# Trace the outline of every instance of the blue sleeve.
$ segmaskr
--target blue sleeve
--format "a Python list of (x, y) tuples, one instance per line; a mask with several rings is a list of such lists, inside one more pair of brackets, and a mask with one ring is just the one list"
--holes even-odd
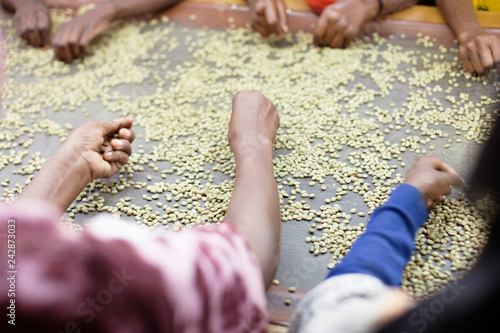
[(397, 187), (391, 194), (386, 203), (375, 210), (365, 232), (357, 239), (344, 259), (328, 273), (327, 278), (343, 274), (354, 273), (368, 274), (380, 279), (387, 285), (400, 286), (403, 271), (415, 248), (414, 240), (416, 232), (423, 224), (427, 218), (428, 211), (422, 195), (418, 189), (411, 185), (404, 184)]

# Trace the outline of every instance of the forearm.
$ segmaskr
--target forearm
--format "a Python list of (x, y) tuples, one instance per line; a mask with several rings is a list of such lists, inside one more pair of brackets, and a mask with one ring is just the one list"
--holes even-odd
[(96, 8), (97, 10), (99, 6), (106, 6), (111, 5), (113, 9), (114, 14), (112, 19), (119, 19), (149, 13), (156, 12), (169, 7), (181, 1), (179, 0), (114, 0), (110, 0), (100, 3)]
[(329, 272), (328, 277), (351, 273), (360, 273), (375, 276), (386, 284), (396, 286), (400, 284), (402, 273), (415, 247), (414, 242), (415, 234), (427, 218), (427, 209), (422, 195), (415, 187), (405, 184), (396, 189), (387, 202), (376, 210), (363, 235), (355, 242), (343, 261)]
[(49, 201), (58, 207), (61, 211), (65, 211), (86, 186), (90, 183), (91, 175), (89, 169), (85, 165), (80, 156), (71, 156), (64, 151), (59, 149), (46, 163), (19, 197), (16, 201), (30, 200), (36, 200)]
[(280, 215), (279, 197), (273, 171), (272, 154), (272, 145), (261, 150), (251, 148), (235, 153), (236, 161), (236, 179), (230, 203), (226, 214), (227, 220), (234, 224), (239, 233), (247, 240), (252, 250), (260, 262), (263, 269), (264, 279), (267, 286), (272, 281), (279, 258), (279, 246), (281, 222)]
[(20, 7), (25, 4), (29, 2), (38, 2), (43, 3), (43, 0), (1, 0), (2, 5), (6, 8), (10, 10), (15, 11)]
[(468, 40), (469, 36), (477, 34), (477, 31), (483, 31), (477, 20), (472, 1), (470, 0), (436, 0), (437, 5), (442, 15), (447, 23), (454, 32), (460, 42), (462, 43)]
[(377, 14), (384, 15), (388, 15), (402, 10), (418, 3), (418, 0), (382, 0), (382, 9), (379, 0), (360, 0), (365, 7), (366, 11), (366, 16), (364, 21), (368, 21), (377, 18)]
[(383, 9), (381, 14), (384, 15), (394, 14), (395, 13), (402, 10), (417, 4), (419, 0), (382, 0), (383, 4)]

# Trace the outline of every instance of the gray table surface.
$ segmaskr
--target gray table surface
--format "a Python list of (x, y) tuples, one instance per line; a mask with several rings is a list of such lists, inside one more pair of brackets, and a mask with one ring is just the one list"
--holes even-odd
[[(293, 286), (303, 289), (310, 289), (322, 280), (328, 271), (326, 267), (330, 259), (330, 254), (315, 257), (309, 253), (310, 244), (305, 243), (305, 237), (309, 236), (308, 230), (312, 222), (304, 221), (298, 222), (290, 221), (282, 224), (281, 259), (276, 277), (284, 286)], [(461, 144), (455, 144), (449, 149), (443, 149), (446, 139), (434, 139), (436, 150), (426, 153), (441, 157), (450, 164), (462, 175), (467, 176), (471, 170), (479, 147), (476, 143), (466, 140)], [(75, 126), (89, 120), (110, 119), (117, 116), (105, 109), (100, 102), (85, 102), (74, 112), (57, 112), (46, 110), (47, 117), (61, 124), (70, 123)], [(35, 138), (34, 144), (28, 148), (30, 154), (39, 150), (44, 158), (50, 156), (60, 145), (58, 137), (39, 134)], [(408, 95), (407, 85), (396, 83), (394, 89), (386, 99), (376, 97), (374, 104), (384, 108), (390, 108), (390, 103), (394, 103), (398, 106), (405, 102)], [(465, 88), (463, 83), (465, 79), (461, 77), (458, 81), (462, 81), (459, 88), (453, 90), (452, 95), (456, 96), (464, 90), (476, 99), (483, 94), (495, 97), (497, 93), (492, 85), (484, 86), (475, 82), (471, 88)], [(112, 205), (121, 197), (130, 196), (133, 202), (144, 204), (142, 196), (146, 192), (145, 188), (139, 190), (131, 188), (114, 195), (104, 194), (107, 204)], [(119, 86), (114, 90), (137, 97), (154, 93), (156, 86), (145, 83), (139, 86), (129, 85)], [(192, 59), (183, 42), (180, 46), (169, 54), (170, 69)], [(324, 199), (333, 195), (328, 191), (322, 192), (317, 185), (307, 191), (315, 194), (316, 198), (312, 200), (307, 199), (314, 210), (324, 204)], [(13, 171), (20, 167), (10, 164), (0, 172), (0, 179), (11, 178), (11, 184), (24, 183), (25, 176), (14, 175)], [(422, 51), (424, 53), (440, 53), (437, 48), (426, 48), (414, 45), (414, 41), (397, 39), (391, 43), (400, 44), (409, 49)], [(143, 144), (145, 152), (159, 142), (145, 142), (145, 128), (136, 125), (135, 130), (139, 138), (134, 143), (134, 148)], [(341, 200), (343, 207), (357, 207), (359, 211), (363, 206), (362, 197), (350, 193)], [(417, 157), (416, 153), (407, 152), (402, 155), (407, 168), (398, 167), (397, 172), (404, 173), (413, 160)], [(399, 131), (393, 131), (385, 138), (396, 143), (405, 135), (404, 131), (408, 126)], [(181, 41), (196, 27), (186, 31), (177, 26), (171, 34)], [(346, 89), (350, 89), (356, 82), (363, 82), (366, 86), (373, 87), (374, 85), (370, 78), (357, 77), (355, 81), (348, 84)], [(75, 219), (76, 223), (82, 224), (86, 220), (98, 214), (94, 213), (89, 215), (78, 214)], [(455, 129), (441, 124), (435, 128), (440, 128), (450, 133), (450, 138), (456, 139)], [(23, 83), (33, 82), (36, 78), (16, 75), (16, 81)], [(133, 178), (137, 181), (146, 181), (147, 167), (144, 173), (136, 172)], [(230, 178), (216, 171), (214, 183)], [(346, 161), (347, 154), (352, 150), (347, 147), (342, 152), (341, 161)], [(90, 111), (90, 117), (84, 117), (80, 110), (84, 107)], [(159, 173), (151, 173), (154, 181), (162, 181)], [(167, 162), (157, 162), (160, 169), (169, 167)], [(367, 218), (362, 219), (355, 217), (351, 223), (366, 222)], [(444, 101), (446, 94), (442, 92), (433, 94)], [(448, 86), (447, 77), (442, 80), (443, 87)], [(123, 216), (123, 219), (136, 223), (131, 217)], [(303, 179), (303, 188), (307, 187), (308, 179)], [(25, 157), (22, 164), (27, 163), (29, 157)], [(364, 110), (366, 106), (362, 105), (358, 110)], [(452, 57), (453, 53), (446, 56)], [(365, 116), (360, 111), (361, 117)]]

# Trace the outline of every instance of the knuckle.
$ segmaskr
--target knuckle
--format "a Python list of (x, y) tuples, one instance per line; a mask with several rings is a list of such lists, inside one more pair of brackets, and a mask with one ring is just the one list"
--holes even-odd
[(350, 38), (352, 38), (356, 35), (357, 31), (353, 28), (349, 27), (346, 30), (345, 35)]
[(261, 91), (257, 90), (253, 90), (250, 92), (252, 96), (256, 98), (263, 99), (267, 100), (267, 99)]
[(52, 43), (53, 48), (55, 49), (59, 49), (64, 47), (66, 45), (59, 40), (58, 39), (54, 39)]
[(477, 46), (476, 48), (476, 42), (474, 41), (472, 41), (468, 43), (464, 46), (465, 48), (468, 52), (472, 52), (476, 50)]
[(67, 42), (67, 44), (72, 45), (70, 46), (77, 45), (79, 44), (77, 38), (72, 36), (72, 37), (69, 38)]
[(483, 66), (486, 68), (490, 68), (494, 66), (494, 61), (491, 59), (486, 59), (488, 60), (483, 60)]
[(484, 43), (489, 39), (488, 36), (484, 35), (479, 35), (474, 38), (474, 42), (479, 45)]
[(415, 162), (418, 163), (425, 163), (428, 159), (431, 156), (421, 156), (417, 157), (417, 158)]
[(335, 21), (339, 20), (339, 14), (336, 10), (332, 9), (330, 9), (327, 13), (326, 11), (326, 16), (329, 21)]
[(241, 90), (237, 92), (236, 92), (233, 97), (233, 101), (237, 100), (243, 97), (249, 92), (245, 90)]

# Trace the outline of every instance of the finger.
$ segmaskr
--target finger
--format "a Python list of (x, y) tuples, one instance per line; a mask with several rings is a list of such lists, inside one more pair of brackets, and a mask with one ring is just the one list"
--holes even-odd
[(72, 58), (68, 43), (67, 42), (69, 33), (70, 33), (69, 29), (67, 25), (63, 25), (58, 31), (55, 36), (53, 41), (53, 45), (55, 57), (59, 59), (67, 62), (71, 60)]
[(72, 55), (72, 58), (75, 59), (80, 57), (80, 44), (79, 42), (81, 34), (81, 30), (79, 26), (78, 26), (71, 28), (71, 32), (69, 35), (67, 42)]
[(28, 30), (30, 31), (26, 31), (20, 36), (30, 45), (36, 46), (34, 44), (34, 31), (32, 30)]
[(51, 24), (50, 18), (48, 13), (44, 11), (40, 10), (36, 12), (36, 20), (37, 26), (41, 29), (45, 30), (50, 28)]
[(99, 153), (102, 155), (107, 154), (105, 153), (111, 152), (113, 151), (113, 147), (110, 145), (109, 140), (108, 141), (106, 136), (105, 139), (105, 140), (101, 146), (100, 149)]
[(474, 67), (471, 62), (469, 58), (468, 54), (464, 47), (461, 47), (459, 51), (459, 57), (467, 71), (470, 73), (474, 73), (475, 72)]
[(63, 61), (68, 62), (72, 59), (71, 53), (68, 45), (67, 44), (65, 45), (60, 45), (54, 46), (54, 51), (55, 57)]
[(269, 0), (267, 0), (267, 4), (265, 8), (264, 14), (267, 22), (270, 26), (273, 26), (277, 24), (278, 23), (278, 19), (273, 5)]
[(330, 45), (333, 48), (338, 48), (342, 46), (344, 42), (344, 33), (341, 31), (337, 31), (337, 32), (331, 40)]
[(323, 38), (323, 42), (329, 46), (332, 46), (332, 43), (337, 33), (336, 28), (332, 23), (331, 21), (330, 21), (326, 31)]
[(27, 21), (27, 25), (30, 42), (31, 45), (38, 47), (40, 47), (42, 43), (42, 39), (40, 33), (39, 34), (40, 27), (38, 24), (38, 12), (36, 11), (31, 13), (31, 17)]
[[(444, 193), (436, 193), (432, 195), (431, 198), (434, 202), (438, 202), (442, 201), (444, 197), (443, 194)], [(448, 188), (449, 190), (449, 187)]]
[(344, 43), (343, 41), (342, 47), (347, 48), (351, 43), (354, 38), (352, 37), (347, 37), (345, 38), (344, 39)]
[(39, 29), (37, 29), (35, 35), (35, 45), (38, 47), (42, 47), (44, 46), (43, 39), (42, 31)]
[(119, 135), (121, 139), (128, 140), (129, 142), (133, 142), (135, 139), (135, 133), (133, 130), (125, 128), (123, 128), (119, 130)]
[(446, 186), (442, 194), (445, 196), (447, 196), (447, 195), (451, 194), (452, 190), (452, 186)]
[(432, 209), (435, 208), (436, 204), (432, 199), (426, 199), (426, 205), (428, 209)]
[(42, 11), (38, 11), (37, 16), (37, 24), (40, 36), (40, 41), (41, 45), (39, 46), (45, 46), (50, 44), (50, 30), (51, 24), (50, 19), (47, 12)]
[(113, 151), (107, 153), (103, 155), (104, 160), (111, 163), (112, 162), (116, 162), (123, 166), (124, 165), (128, 162), (129, 156), (128, 154), (122, 151)]
[(494, 61), (492, 52), (489, 46), (489, 44), (484, 43), (480, 43), (478, 46), (478, 53), (481, 63), (485, 70), (488, 69), (492, 68), (494, 65)]
[(29, 15), (29, 17), (23, 17), (19, 18), (18, 25), (20, 34), (29, 34), (36, 30), (35, 16)]
[[(457, 186), (459, 185), (464, 186), (465, 184), (462, 178), (453, 170), (452, 171), (454, 172), (447, 172), (447, 173), (443, 175), (443, 180), (446, 184), (447, 188), (442, 192), (448, 195), (451, 191), (450, 186)], [(449, 191), (447, 194), (444, 192), (446, 192)]]
[(42, 40), (43, 46), (47, 46), (50, 45), (50, 28), (43, 30), (41, 33)]
[(321, 15), (317, 26), (314, 32), (314, 35), (313, 40), (314, 44), (321, 46), (323, 42), (324, 37), (328, 27), (328, 20), (325, 15)]
[(471, 52), (469, 58), (474, 68), (475, 72), (481, 75), (484, 74), (485, 70), (478, 53), (476, 52)]
[(259, 16), (264, 17), (267, 5), (266, 1), (258, 1), (255, 6), (255, 11), (258, 15)]
[(126, 116), (126, 117), (121, 119), (121, 128), (131, 128), (133, 124), (133, 117), (131, 116)]
[(42, 38), (39, 30), (38, 29), (34, 29), (36, 30), (32, 31), (30, 39), (31, 39), (31, 45), (38, 47), (41, 47), (42, 45)]
[(349, 30), (345, 32), (344, 41), (342, 45), (344, 47), (348, 47), (352, 41), (355, 37), (356, 36), (356, 32)]
[(88, 54), (89, 52), (89, 44), (93, 37), (92, 36), (92, 32), (90, 28), (88, 26), (82, 33), (79, 42), (79, 47), (82, 55), (83, 54)]
[(420, 157), (416, 160), (415, 164), (428, 164), (434, 169), (440, 171), (454, 171), (449, 165), (442, 161), (442, 159), (436, 156), (427, 156), (423, 157)]
[(491, 51), (493, 56), (494, 62), (498, 70), (500, 70), (500, 37), (496, 38), (495, 38), (494, 42), (491, 43), (490, 46)]
[(455, 170), (450, 166), (442, 161), (441, 162), (440, 169), (437, 170), (439, 170), (446, 173), (447, 181), (448, 186), (460, 185), (464, 185), (465, 184), (463, 180)]
[(288, 17), (286, 11), (286, 6), (282, 0), (278, 0), (277, 3), (277, 8), (279, 20), (281, 25), (281, 29), (286, 33), (290, 32), (289, 31), (288, 21)]
[(258, 32), (261, 36), (266, 37), (268, 37), (270, 33), (269, 32), (266, 28), (262, 27), (264, 26), (260, 24), (252, 24), (253, 29)]
[(130, 128), (132, 125), (132, 120), (129, 116), (125, 118), (120, 118), (112, 120), (104, 120), (99, 122), (99, 125), (105, 136), (112, 134), (116, 132), (121, 128)]
[(268, 5), (266, 6), (265, 15), (266, 20), (268, 25), (273, 33), (275, 33), (278, 38), (282, 37), (281, 36), (281, 28), (278, 19), (278, 17), (275, 11), (274, 5), (269, 1), (268, 0)]
[(443, 161), (439, 157), (433, 156), (426, 156), (424, 157), (420, 157), (415, 161), (415, 165), (425, 165), (443, 173), (442, 177), (446, 177), (445, 182), (447, 186), (458, 185), (463, 185), (464, 183), (463, 179), (459, 175), (452, 167)]
[(132, 152), (132, 150), (131, 143), (127, 140), (113, 139), (111, 142), (111, 144), (112, 148), (116, 151), (122, 151), (128, 154), (129, 156)]
[(344, 38), (346, 33), (347, 26), (347, 22), (342, 18), (338, 16), (335, 16), (335, 19), (334, 24), (330, 23), (330, 25), (333, 29), (334, 34), (330, 40), (330, 46), (333, 48), (338, 48), (342, 46), (344, 42)]

